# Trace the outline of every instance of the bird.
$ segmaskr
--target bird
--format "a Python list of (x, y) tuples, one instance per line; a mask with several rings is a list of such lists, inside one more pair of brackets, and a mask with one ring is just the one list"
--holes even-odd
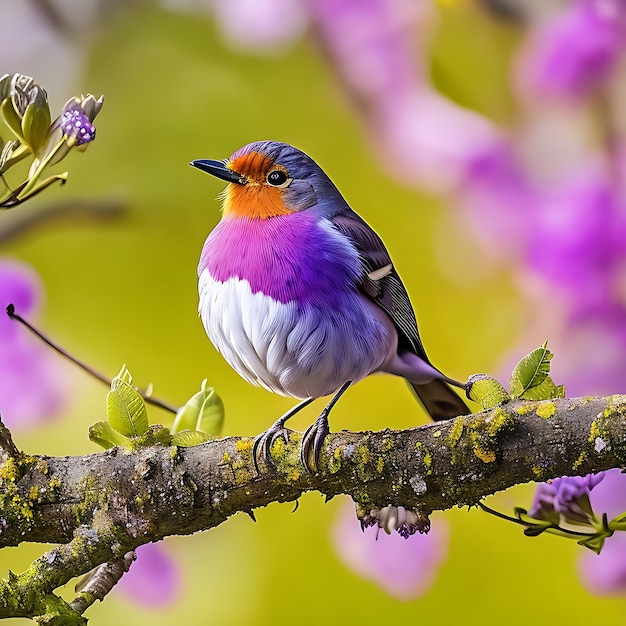
[(424, 350), (411, 301), (381, 238), (349, 205), (327, 174), (311, 157), (289, 144), (270, 140), (249, 143), (224, 160), (198, 159), (189, 164), (228, 183), (222, 194), (222, 217), (204, 243), (198, 267), (199, 314), (209, 339), (233, 369), (250, 383), (301, 401), (254, 440), (253, 458), (258, 473), (260, 458), (269, 466), (271, 446), (280, 436), (288, 443), (286, 421), (317, 398), (331, 396), (331, 400), (302, 437), (300, 459), (307, 472), (317, 471), (324, 440), (329, 431), (328, 415), (345, 390), (374, 372), (384, 372), (404, 378), (432, 419), (443, 420), (470, 413), (466, 405), (452, 387), (465, 388), (465, 384), (448, 377), (432, 365)]

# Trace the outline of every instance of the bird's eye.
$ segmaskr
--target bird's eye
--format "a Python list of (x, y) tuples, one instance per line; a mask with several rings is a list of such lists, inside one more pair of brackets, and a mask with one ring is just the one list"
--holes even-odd
[(289, 180), (287, 174), (283, 170), (279, 169), (274, 169), (267, 174), (266, 180), (270, 185), (279, 187), (284, 185)]

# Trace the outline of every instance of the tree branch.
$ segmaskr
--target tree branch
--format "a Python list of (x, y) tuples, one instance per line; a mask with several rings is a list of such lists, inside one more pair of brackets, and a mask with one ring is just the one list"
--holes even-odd
[(581, 475), (626, 465), (626, 396), (619, 396), (541, 401), (515, 401), (481, 413), (401, 431), (331, 433), (325, 441), (317, 474), (305, 473), (299, 458), (300, 433), (292, 432), (288, 445), (278, 438), (270, 451), (276, 467), (254, 472), (251, 438), (230, 437), (189, 448), (159, 446), (139, 447), (132, 452), (118, 448), (82, 457), (10, 456), (0, 463), (0, 547), (15, 546), (24, 541), (61, 544), (34, 562), (28, 571), (0, 583), (0, 617), (33, 615), (33, 580), (39, 597), (46, 598), (57, 587), (100, 564), (122, 561), (127, 553), (144, 544), (171, 535), (184, 535), (215, 527), (239, 511), (253, 515), (253, 509), (274, 502), (294, 501), (306, 491), (316, 490), (329, 497), (348, 493), (364, 516), (373, 508), (393, 504), (416, 509), (425, 519), (431, 511), (476, 504), (484, 497), (519, 483), (541, 481), (564, 475)]

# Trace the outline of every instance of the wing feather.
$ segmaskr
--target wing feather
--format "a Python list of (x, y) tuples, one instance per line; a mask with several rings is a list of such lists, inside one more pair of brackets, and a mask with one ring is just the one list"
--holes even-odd
[(351, 211), (332, 216), (331, 221), (337, 229), (351, 240), (359, 252), (362, 265), (362, 289), (371, 299), (387, 313), (398, 331), (400, 346), (410, 350), (425, 361), (429, 362), (419, 335), (416, 318), (407, 292), (400, 278), (394, 268), (389, 254), (381, 239), (361, 217)]

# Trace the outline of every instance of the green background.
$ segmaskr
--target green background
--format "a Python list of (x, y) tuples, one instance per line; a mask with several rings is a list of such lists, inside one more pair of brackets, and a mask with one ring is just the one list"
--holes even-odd
[[(227, 366), (207, 340), (197, 315), (196, 266), (204, 239), (218, 221), (221, 183), (188, 166), (195, 158), (224, 158), (247, 142), (270, 138), (295, 144), (315, 158), (331, 176), (350, 203), (384, 238), (416, 307), (422, 336), (433, 362), (457, 379), (478, 372), (497, 374), (502, 354), (516, 342), (522, 320), (521, 302), (505, 269), (485, 268), (489, 253), (466, 239), (452, 208), (420, 190), (401, 188), (380, 171), (363, 129), (310, 36), (278, 55), (240, 54), (225, 44), (211, 21), (144, 8), (125, 13), (103, 27), (89, 47), (87, 67), (75, 90), (105, 95), (105, 106), (96, 121), (98, 138), (85, 154), (70, 155), (68, 185), (49, 191), (25, 211), (70, 199), (123, 201), (127, 208), (121, 217), (105, 221), (66, 218), (8, 244), (2, 253), (30, 262), (42, 276), (47, 297), (38, 323), (68, 350), (112, 377), (125, 362), (139, 385), (154, 384), (154, 395), (181, 405), (207, 377), (227, 406), (224, 435), (256, 435), (293, 403), (248, 385)], [(208, 533), (167, 539), (164, 546), (184, 571), (183, 591), (177, 604), (156, 610), (137, 605), (115, 590), (86, 613), (93, 624), (259, 624), (376, 623), (495, 624), (624, 622), (624, 600), (600, 599), (586, 592), (576, 576), (576, 561), (582, 549), (552, 537), (526, 539), (517, 527), (467, 509), (435, 514), (432, 522), (450, 524), (449, 554), (430, 592), (411, 602), (397, 601), (344, 567), (334, 553), (328, 532), (342, 504), (338, 499), (325, 505), (320, 494), (306, 494), (294, 514), (290, 503), (256, 511), (257, 523), (240, 514)], [(515, 115), (507, 88), (507, 62), (516, 34), (472, 10), (457, 7), (442, 12), (440, 28), (432, 44), (434, 81), (450, 96), (503, 122)], [(106, 389), (76, 370), (68, 369), (72, 404), (59, 420), (16, 434), (17, 445), (28, 452), (55, 455), (86, 454), (98, 450), (86, 437), (89, 425), (104, 418)], [(426, 420), (401, 380), (380, 376), (362, 382), (343, 398), (332, 414), (332, 429), (407, 428)], [(1, 570), (21, 570), (44, 549), (40, 545), (3, 550)], [(492, 498), (491, 504), (500, 509), (529, 505), (533, 488), (524, 486)], [(304, 429), (316, 416), (313, 409), (294, 419), (293, 428)], [(170, 415), (150, 408), (151, 422), (172, 423)], [(70, 97), (45, 84), (55, 102)]]

